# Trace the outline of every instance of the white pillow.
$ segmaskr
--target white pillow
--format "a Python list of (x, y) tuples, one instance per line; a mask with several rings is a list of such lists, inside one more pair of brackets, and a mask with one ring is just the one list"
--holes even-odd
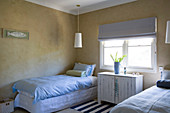
[(160, 79), (165, 80), (170, 79), (170, 70), (164, 70), (162, 73), (162, 78)]

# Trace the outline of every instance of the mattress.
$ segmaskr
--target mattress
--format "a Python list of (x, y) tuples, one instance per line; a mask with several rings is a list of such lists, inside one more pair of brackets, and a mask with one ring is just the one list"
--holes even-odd
[(142, 92), (138, 94), (127, 99), (116, 106), (112, 109), (110, 113), (170, 113), (170, 89), (169, 89), (158, 88), (157, 86), (152, 86), (154, 87), (149, 88)]

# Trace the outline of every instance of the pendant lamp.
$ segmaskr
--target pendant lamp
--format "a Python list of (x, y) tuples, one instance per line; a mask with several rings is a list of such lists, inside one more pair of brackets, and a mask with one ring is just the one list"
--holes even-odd
[(166, 36), (165, 43), (170, 44), (170, 21), (167, 21), (166, 34)]
[(74, 48), (82, 48), (82, 33), (79, 32), (79, 11), (80, 5), (76, 5), (78, 8), (77, 23), (78, 32), (76, 34), (75, 32), (75, 37)]

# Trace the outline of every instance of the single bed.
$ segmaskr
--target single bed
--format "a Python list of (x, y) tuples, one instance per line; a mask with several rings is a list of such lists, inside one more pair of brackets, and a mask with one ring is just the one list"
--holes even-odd
[(170, 89), (167, 88), (170, 88), (170, 71), (164, 71), (162, 77), (162, 79), (157, 82), (157, 86), (152, 86), (152, 87), (147, 89), (140, 93), (127, 99), (116, 106), (109, 112), (112, 113), (170, 113)]
[(156, 86), (154, 86), (136, 95), (129, 98), (116, 106), (112, 109), (110, 113), (170, 113), (170, 89), (157, 88), (159, 87)]
[(65, 75), (59, 75), (55, 76), (42, 77), (27, 79), (19, 81), (14, 84), (13, 89), (14, 91), (18, 91), (18, 93), (15, 99), (15, 104), (14, 102), (15, 107), (20, 107), (32, 113), (48, 113), (58, 111), (72, 106), (75, 104), (89, 100), (93, 99), (97, 97), (97, 77), (92, 76), (86, 77), (76, 77)]

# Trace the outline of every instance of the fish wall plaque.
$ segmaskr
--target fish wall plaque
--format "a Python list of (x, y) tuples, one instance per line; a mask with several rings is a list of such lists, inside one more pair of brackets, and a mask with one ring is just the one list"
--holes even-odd
[(3, 29), (3, 38), (13, 38), (24, 39), (28, 39), (29, 41), (29, 32), (20, 31), (7, 29)]

